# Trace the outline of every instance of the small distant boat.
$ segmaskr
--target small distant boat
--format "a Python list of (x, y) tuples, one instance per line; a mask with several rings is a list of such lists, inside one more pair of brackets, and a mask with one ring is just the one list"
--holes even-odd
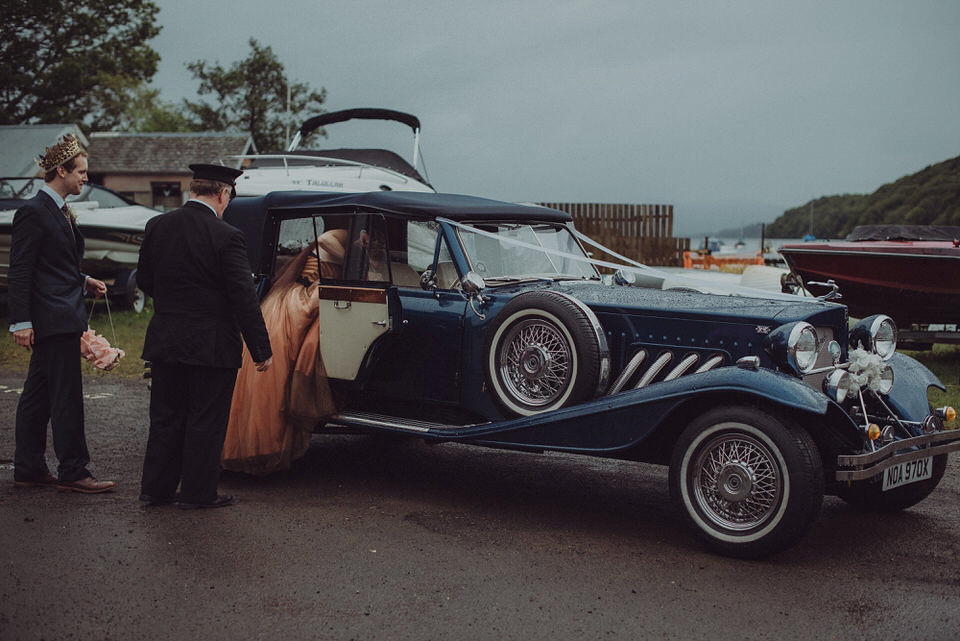
[(808, 290), (815, 295), (828, 292), (829, 287), (814, 284), (832, 280), (839, 288), (842, 303), (847, 305), (852, 316), (860, 318), (877, 313), (885, 313), (893, 317), (898, 325), (948, 323), (960, 322), (960, 308), (956, 305), (960, 292), (960, 227), (896, 225), (857, 226), (845, 241), (820, 242), (782, 245), (780, 251), (792, 271), (801, 277)]
[[(244, 173), (237, 182), (237, 196), (261, 196), (273, 191), (294, 190), (345, 192), (400, 191), (435, 192), (421, 171), (420, 136), (420, 122), (416, 116), (393, 110), (369, 108), (357, 108), (318, 115), (304, 122), (284, 153), (250, 155), (231, 158), (231, 166), (236, 166), (236, 159), (242, 160)], [(318, 150), (299, 149), (300, 141), (318, 128), (355, 119), (393, 121), (406, 125), (413, 130), (414, 138), (412, 163), (390, 150), (375, 148), (349, 148)]]

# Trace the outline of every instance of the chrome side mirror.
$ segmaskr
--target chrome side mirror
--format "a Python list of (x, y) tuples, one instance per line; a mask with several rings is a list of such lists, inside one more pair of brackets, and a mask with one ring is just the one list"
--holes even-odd
[(434, 271), (428, 268), (421, 274), (419, 279), (420, 287), (424, 290), (430, 290), (436, 287), (437, 283)]
[(461, 280), (461, 287), (466, 294), (471, 297), (478, 296), (478, 295), (482, 297), (481, 291), (486, 287), (484, 279), (480, 275), (473, 271), (469, 271)]
[(479, 312), (476, 306), (477, 302), (483, 304), (489, 299), (483, 295), (482, 290), (486, 287), (484, 279), (476, 272), (470, 271), (461, 280), (461, 289), (468, 300), (470, 304), (471, 309), (476, 316), (482, 320), (485, 320), (485, 315)]

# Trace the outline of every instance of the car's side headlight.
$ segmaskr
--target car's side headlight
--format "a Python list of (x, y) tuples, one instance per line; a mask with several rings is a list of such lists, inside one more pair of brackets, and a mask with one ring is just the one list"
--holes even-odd
[(850, 334), (850, 343), (852, 348), (861, 347), (878, 355), (884, 360), (889, 360), (896, 351), (898, 328), (891, 317), (880, 314), (863, 319), (852, 328)]
[(803, 321), (784, 325), (772, 331), (767, 337), (767, 349), (778, 362), (788, 366), (798, 375), (806, 374), (815, 367), (819, 350), (819, 339), (815, 328), (809, 323)]
[(855, 387), (853, 380), (849, 373), (841, 369), (837, 369), (830, 373), (824, 380), (823, 385), (825, 393), (836, 402), (842, 404)]

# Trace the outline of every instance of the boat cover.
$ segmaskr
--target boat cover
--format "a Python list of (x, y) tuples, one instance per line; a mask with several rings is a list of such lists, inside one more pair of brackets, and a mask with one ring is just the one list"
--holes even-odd
[(847, 241), (886, 241), (897, 240), (920, 241), (952, 241), (960, 238), (960, 226), (901, 225), (865, 225), (856, 227), (847, 237)]
[[(342, 148), (326, 150), (297, 150), (293, 152), (285, 152), (274, 157), (251, 157), (251, 163), (250, 168), (261, 167), (281, 166), (285, 164), (291, 166), (309, 166), (317, 163), (312, 161), (305, 157), (314, 157), (340, 159), (388, 169), (418, 181), (424, 184), (428, 184), (421, 174), (399, 155), (389, 150), (373, 148)], [(285, 159), (278, 156), (293, 156)], [(300, 156), (305, 158), (295, 158)]]

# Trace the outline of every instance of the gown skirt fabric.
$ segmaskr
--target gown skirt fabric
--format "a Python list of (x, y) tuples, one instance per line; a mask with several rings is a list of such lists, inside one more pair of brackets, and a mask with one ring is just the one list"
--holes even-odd
[(272, 365), (267, 372), (258, 372), (248, 350), (244, 348), (242, 365), (236, 382), (221, 462), (224, 469), (258, 475), (289, 469), (292, 462), (306, 453), (314, 428), (324, 417), (336, 413), (319, 348), (318, 305), (318, 277), (335, 278), (340, 270), (338, 265), (319, 261), (312, 255), (306, 260), (301, 279), (268, 294), (261, 306), (274, 356)]

